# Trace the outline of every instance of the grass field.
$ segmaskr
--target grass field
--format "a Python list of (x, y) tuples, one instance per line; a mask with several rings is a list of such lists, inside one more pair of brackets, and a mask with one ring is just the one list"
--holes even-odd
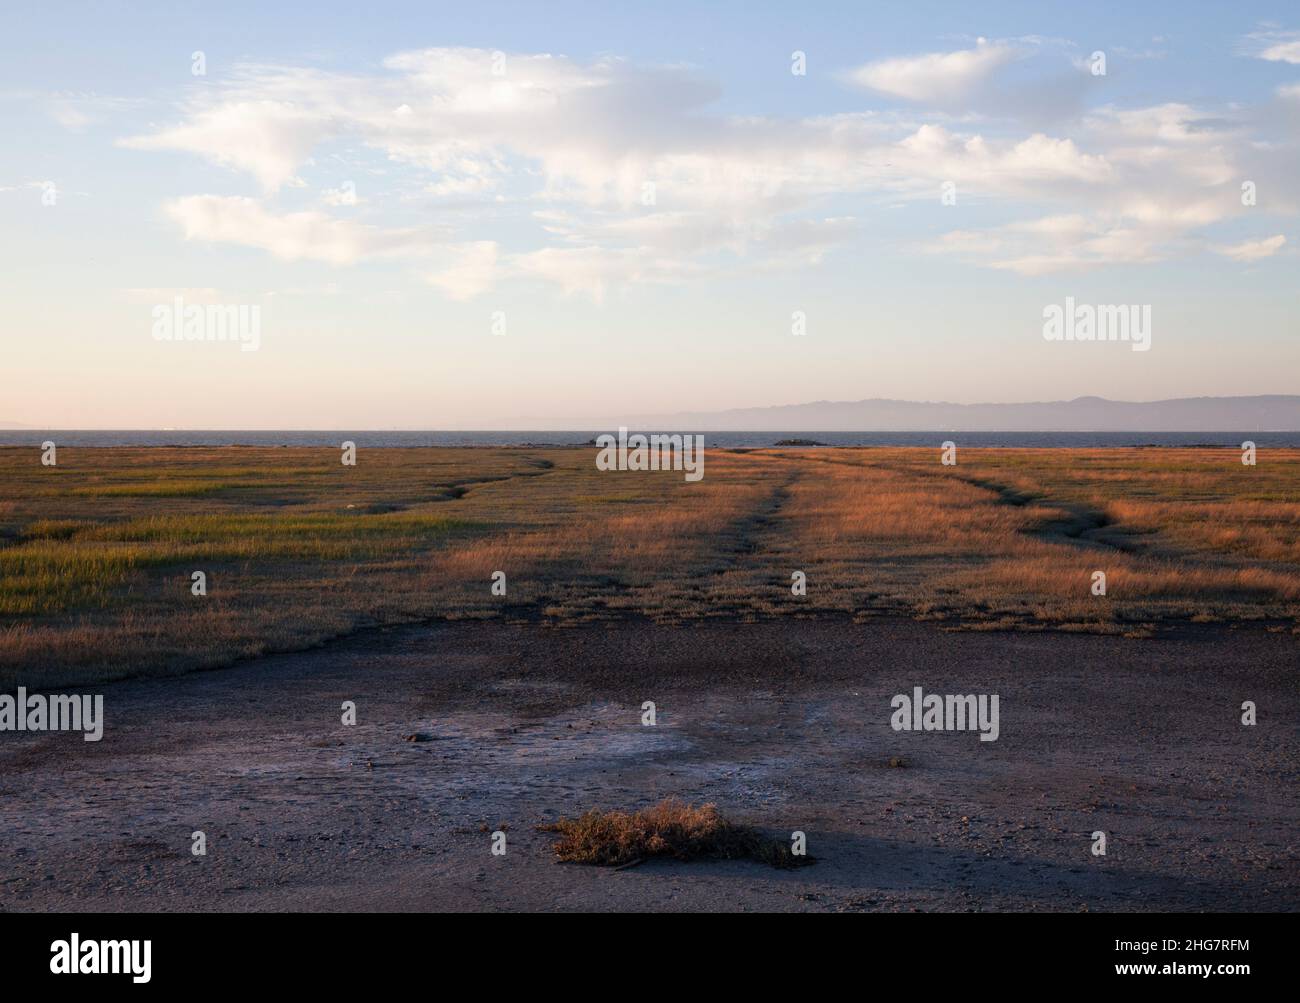
[[(558, 627), (630, 615), (678, 625), (711, 618), (908, 615), (961, 629), (1072, 630), (1143, 635), (1180, 621), (1264, 621), (1263, 629), (1300, 632), (1300, 450), (1269, 450), (1247, 468), (1236, 451), (1216, 449), (962, 450), (957, 467), (941, 466), (938, 449), (709, 450), (704, 480), (687, 484), (680, 473), (601, 472), (591, 449), (362, 449), (356, 467), (340, 465), (338, 450), (321, 448), (62, 448), (55, 467), (43, 467), (38, 449), (0, 448), (0, 685), (41, 685), (212, 667), (243, 657), (310, 646), (363, 627), (438, 618), (527, 620)], [(207, 596), (191, 595), (192, 572), (207, 575)], [(795, 570), (807, 574), (807, 596), (790, 592)], [(506, 573), (506, 596), (490, 592), (495, 570)], [(1106, 573), (1106, 596), (1091, 594), (1096, 571)]]

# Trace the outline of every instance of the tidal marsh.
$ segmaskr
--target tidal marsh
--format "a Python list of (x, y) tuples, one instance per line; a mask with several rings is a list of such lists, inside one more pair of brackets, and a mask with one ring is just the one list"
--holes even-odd
[[(711, 619), (908, 616), (959, 629), (1065, 630), (1142, 635), (1179, 622), (1262, 621), (1269, 630), (1300, 632), (1300, 450), (1266, 450), (1253, 468), (1225, 449), (962, 450), (957, 467), (940, 466), (938, 448), (710, 450), (706, 478), (694, 484), (670, 473), (596, 470), (593, 448), (439, 448), (362, 450), (356, 467), (341, 466), (338, 451), (324, 448), (67, 448), (59, 450), (57, 467), (42, 467), (36, 449), (0, 448), (0, 682), (7, 687), (185, 671), (317, 644), (366, 627), (429, 620), (503, 620), (559, 627), (631, 616), (678, 626)], [(207, 575), (207, 596), (191, 594), (192, 572)], [(794, 571), (807, 575), (807, 595), (791, 594)], [(506, 573), (506, 595), (490, 592), (494, 571)], [(1096, 571), (1106, 573), (1106, 595), (1091, 594)]]

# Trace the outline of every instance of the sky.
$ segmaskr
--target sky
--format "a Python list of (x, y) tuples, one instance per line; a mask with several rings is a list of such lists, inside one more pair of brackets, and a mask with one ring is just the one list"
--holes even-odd
[[(877, 397), (969, 403), (1300, 392), (1300, 8), (1293, 3), (929, 3), (483, 3), (7, 3), (0, 15), (0, 420), (44, 428), (604, 428), (636, 415)], [(1150, 350), (1117, 341), (1067, 342), (1044, 338), (1045, 311), (1072, 303), (1150, 307)]]

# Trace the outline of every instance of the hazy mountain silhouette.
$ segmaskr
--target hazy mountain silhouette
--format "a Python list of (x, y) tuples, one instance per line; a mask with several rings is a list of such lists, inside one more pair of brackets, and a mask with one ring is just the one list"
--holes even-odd
[(1300, 395), (1262, 395), (1256, 396), (1182, 398), (1147, 402), (1113, 401), (1098, 397), (1083, 397), (1065, 401), (1002, 404), (963, 404), (876, 399), (847, 402), (820, 401), (811, 403), (707, 412), (686, 412), (637, 418), (642, 426), (720, 431), (917, 431), (940, 430), (969, 431), (1136, 431), (1169, 432), (1223, 431), (1300, 431)]

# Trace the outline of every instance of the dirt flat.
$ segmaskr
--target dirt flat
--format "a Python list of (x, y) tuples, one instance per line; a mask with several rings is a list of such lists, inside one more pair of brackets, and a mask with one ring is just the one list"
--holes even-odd
[[(1157, 910), (1295, 910), (1299, 908), (1300, 646), (1292, 635), (1208, 626), (1153, 640), (1064, 634), (959, 633), (912, 621), (786, 621), (671, 628), (629, 622), (570, 629), (474, 622), (370, 632), (309, 652), (260, 659), (219, 671), (104, 685), (105, 739), (88, 744), (77, 734), (0, 734), (0, 910)], [(635, 809), (669, 796), (716, 803), (728, 816), (783, 838), (802, 830), (817, 864), (787, 872), (748, 862), (653, 862), (619, 871), (557, 864), (541, 823), (595, 807)], [(927, 694), (999, 694), (1000, 737), (983, 743), (975, 732), (899, 732), (890, 727), (891, 697), (920, 685)], [(506, 855), (491, 855), (491, 831), (505, 827)], [(206, 833), (207, 855), (191, 855), (191, 833)], [(1258, 724), (1242, 726), (1240, 705), (1257, 704)], [(356, 702), (357, 725), (343, 726), (341, 703)], [(1107, 833), (1107, 855), (1092, 854), (1094, 831)], [(640, 723), (646, 700), (656, 703), (656, 726)]]

